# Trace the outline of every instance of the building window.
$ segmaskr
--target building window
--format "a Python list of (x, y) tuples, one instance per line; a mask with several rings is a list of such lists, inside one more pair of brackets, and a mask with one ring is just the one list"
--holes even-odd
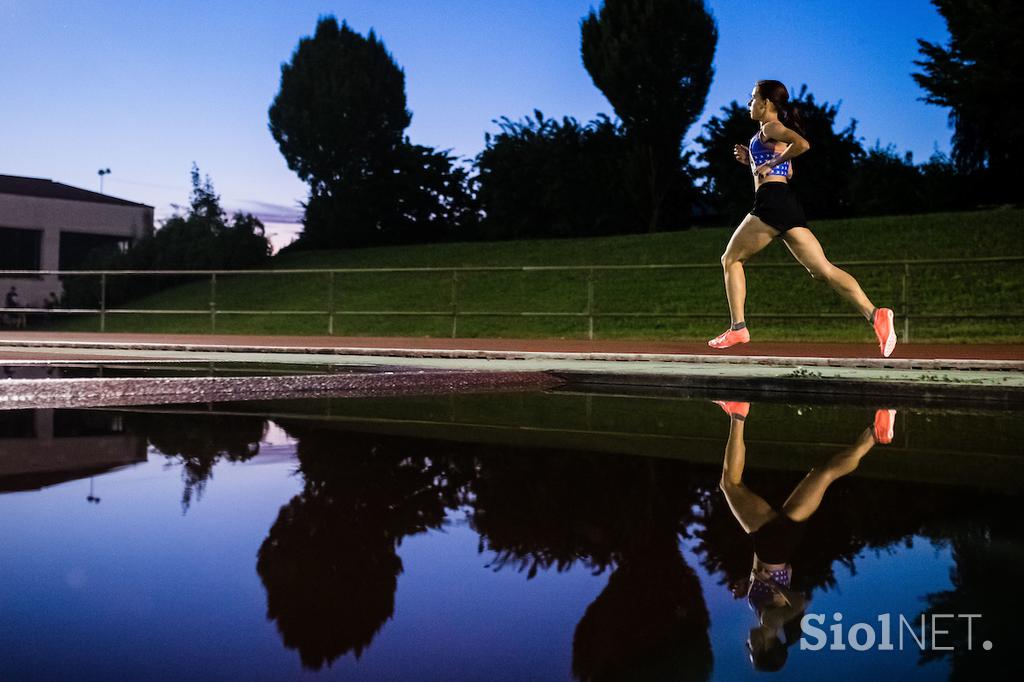
[(65, 231), (61, 231), (59, 249), (59, 270), (70, 270), (87, 269), (95, 265), (94, 258), (113, 253), (124, 253), (131, 241), (121, 236)]
[(39, 270), (41, 266), (41, 257), (42, 231), (38, 230), (0, 227), (0, 270)]

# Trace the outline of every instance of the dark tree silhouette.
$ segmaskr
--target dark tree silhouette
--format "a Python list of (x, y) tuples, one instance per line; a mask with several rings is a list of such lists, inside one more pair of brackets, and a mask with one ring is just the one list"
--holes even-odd
[(758, 125), (750, 119), (748, 110), (734, 100), (728, 105), (721, 108), (722, 116), (712, 116), (704, 126), (702, 134), (695, 141), (704, 148), (696, 158), (705, 165), (697, 172), (705, 179), (704, 189), (715, 211), (732, 223), (737, 223), (750, 209), (753, 203), (753, 183), (750, 167), (737, 163), (733, 155), (733, 145), (738, 144), (747, 145)]
[(641, 197), (645, 209), (644, 216), (649, 231), (657, 230), (662, 223), (662, 205), (670, 191), (683, 191), (692, 183), (684, 175), (681, 147), (683, 136), (703, 110), (713, 74), (712, 62), (717, 41), (717, 28), (702, 0), (606, 0), (599, 11), (592, 10), (581, 24), (581, 49), (583, 61), (595, 84), (605, 95), (622, 121), (631, 143), (631, 154), (624, 161), (644, 191)]
[(318, 194), (327, 192), (337, 184), (356, 181), (386, 162), (402, 143), (404, 130), (411, 123), (411, 114), (406, 108), (404, 74), (371, 29), (366, 38), (351, 30), (344, 22), (339, 26), (335, 17), (327, 16), (319, 20), (313, 37), (305, 37), (300, 40), (290, 63), (282, 64), (280, 89), (269, 110), (270, 130), (290, 168)]
[(305, 483), (302, 492), (285, 505), (258, 552), (257, 570), (267, 591), (267, 617), (275, 621), (285, 646), (298, 650), (303, 666), (316, 670), (351, 652), (358, 659), (393, 613), (397, 580), (403, 568), (396, 548), (404, 537), (442, 526), (446, 510), (462, 504), (466, 477), (473, 467), (456, 461), (426, 443), (410, 439), (345, 433), (285, 420), (278, 423), (298, 439), (297, 452)]
[(900, 157), (893, 145), (882, 147), (877, 141), (875, 146), (867, 151), (856, 162), (849, 184), (850, 209), (854, 215), (885, 215), (914, 213), (936, 208), (924, 205), (924, 179), (922, 173), (913, 163), (913, 158), (910, 152)]
[(1024, 86), (1024, 45), (1021, 37), (1024, 33), (1024, 5), (1014, 0), (931, 0), (947, 24), (950, 35), (948, 47), (918, 39), (922, 59), (914, 62), (924, 72), (912, 74), (915, 80), (928, 94), (922, 98), (927, 103), (950, 108), (949, 121), (953, 130), (953, 159), (962, 172), (983, 174), (987, 180), (989, 200), (1020, 201), (1024, 195), (1014, 156), (1024, 144), (1024, 124), (1017, 109), (1008, 103)]
[(221, 461), (244, 462), (257, 455), (266, 429), (266, 419), (256, 416), (248, 417), (217, 415), (144, 413), (126, 413), (124, 417), (127, 430), (142, 436), (169, 461), (181, 463), (184, 486), (181, 503), (183, 513), (187, 512), (193, 502), (201, 499), (217, 463)]
[[(259, 267), (270, 258), (270, 244), (265, 236), (263, 223), (253, 215), (238, 211), (229, 220), (209, 176), (201, 176), (199, 168), (194, 163), (190, 172), (192, 188), (188, 206), (184, 212), (177, 210), (159, 229), (135, 242), (126, 253), (112, 252), (93, 253), (81, 269), (144, 270), (227, 269)], [(147, 276), (143, 277), (112, 277), (107, 280), (106, 305), (112, 306), (188, 280), (179, 276)], [(65, 297), (63, 303), (66, 307), (99, 307), (100, 283), (97, 277), (65, 278)]]
[[(1020, 665), (1015, 639), (1018, 622), (1017, 602), (1012, 591), (1024, 578), (1024, 560), (1019, 549), (1020, 527), (1023, 520), (1018, 498), (1010, 495), (993, 495), (970, 506), (970, 519), (961, 515), (944, 518), (944, 528), (931, 530), (948, 542), (955, 564), (950, 576), (953, 589), (926, 595), (925, 623), (931, 637), (932, 616), (938, 616), (933, 625), (944, 634), (935, 633), (941, 646), (952, 646), (952, 650), (926, 650), (921, 653), (921, 663), (945, 659), (951, 662), (950, 682), (963, 682), (982, 679), (998, 679)], [(968, 631), (968, 620), (960, 617), (950, 619), (949, 614), (977, 614)], [(991, 642), (991, 649), (983, 648), (986, 641)]]
[(481, 535), (481, 548), (495, 552), (491, 565), (496, 571), (508, 567), (526, 572), (528, 580), (540, 570), (565, 570), (578, 563), (597, 573), (611, 570), (607, 586), (584, 613), (573, 636), (573, 674), (579, 680), (645, 679), (708, 679), (712, 669), (712, 654), (708, 631), (710, 621), (698, 578), (680, 554), (679, 538), (692, 518), (697, 489), (689, 478), (691, 469), (679, 463), (631, 457), (552, 451), (510, 453), (506, 457), (481, 458), (479, 473), (471, 485), (475, 500), (472, 525)]
[(569, 116), (562, 120), (548, 119), (538, 110), (533, 116), (520, 122), (503, 118), (496, 122), (500, 129), (498, 135), (486, 135), (486, 147), (477, 158), (478, 199), (486, 216), (482, 224), (482, 234), (489, 239), (583, 236), (639, 231), (643, 225), (627, 186), (629, 180), (621, 161), (630, 151), (618, 126), (605, 115), (584, 126)]
[(670, 529), (644, 546), (626, 547), (620, 564), (610, 576), (606, 587), (588, 607), (575, 629), (573, 643), (573, 671), (576, 678), (585, 681), (634, 679), (708, 680), (712, 674), (713, 662), (709, 635), (710, 619), (698, 577), (681, 555), (676, 534)]
[(465, 172), (455, 166), (450, 154), (411, 144), (402, 134), (411, 121), (411, 114), (406, 108), (405, 75), (372, 30), (365, 38), (331, 16), (320, 18), (313, 36), (301, 39), (289, 63), (282, 64), (280, 88), (269, 110), (269, 128), (288, 164), (311, 189), (303, 230), (295, 248), (330, 248), (411, 241), (436, 241), (440, 229), (475, 217), (467, 192)]

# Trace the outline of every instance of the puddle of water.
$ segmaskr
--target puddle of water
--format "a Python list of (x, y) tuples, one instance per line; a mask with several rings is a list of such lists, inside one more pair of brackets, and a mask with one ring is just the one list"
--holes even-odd
[[(1010, 670), (1024, 556), (1020, 527), (1024, 472), (1019, 413), (901, 408), (891, 444), (875, 444), (872, 408), (758, 403), (741, 424), (709, 401), (558, 394), (506, 394), (242, 403), (111, 410), (28, 410), (0, 412), (0, 630), (0, 679), (25, 677), (287, 679), (301, 675), (366, 679), (750, 679), (777, 668), (782, 679), (885, 679), (983, 679)], [(756, 549), (781, 570), (750, 582)], [(724, 462), (743, 485), (720, 487)], [(926, 622), (924, 651), (917, 645), (922, 614)], [(808, 614), (821, 633), (799, 627)], [(845, 650), (831, 649), (836, 631)], [(878, 649), (885, 636), (895, 650)]]

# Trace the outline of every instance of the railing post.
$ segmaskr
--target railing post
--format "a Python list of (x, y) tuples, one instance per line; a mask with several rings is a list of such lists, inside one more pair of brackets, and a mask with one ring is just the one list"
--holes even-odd
[(909, 286), (910, 268), (909, 263), (904, 262), (904, 270), (902, 278), (902, 314), (904, 326), (903, 333), (903, 342), (906, 343), (910, 341), (909, 330), (910, 323), (909, 314)]
[(587, 290), (587, 304), (588, 326), (588, 339), (593, 341), (594, 335), (594, 319), (593, 315), (594, 291), (594, 272), (592, 268), (588, 271)]
[(451, 338), (456, 338), (457, 332), (457, 296), (458, 272), (454, 269), (452, 272), (451, 287), (451, 300), (452, 322)]
[(334, 271), (329, 272), (328, 295), (328, 335), (333, 335), (333, 324), (334, 302), (334, 291), (335, 275)]
[(216, 272), (211, 273), (210, 292), (210, 302), (209, 300), (210, 313), (211, 333), (216, 333)]
[(101, 275), (100, 308), (100, 333), (105, 332), (106, 297), (106, 273), (102, 273)]

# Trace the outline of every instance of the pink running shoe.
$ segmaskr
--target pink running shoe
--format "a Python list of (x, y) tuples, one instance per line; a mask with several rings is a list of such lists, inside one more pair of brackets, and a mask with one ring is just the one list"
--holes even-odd
[(745, 419), (748, 415), (750, 406), (750, 402), (712, 401), (718, 405), (731, 417), (735, 415), (743, 417)]
[(881, 353), (883, 357), (889, 357), (895, 348), (897, 341), (893, 322), (894, 314), (892, 310), (887, 308), (878, 308), (874, 316), (873, 327), (878, 340)]
[(734, 330), (730, 329), (718, 336), (708, 342), (709, 347), (716, 349), (724, 349), (742, 343), (746, 343), (750, 341), (750, 335), (747, 327), (739, 330)]
[(880, 444), (890, 444), (894, 436), (894, 430), (896, 410), (892, 409), (880, 409), (876, 411), (874, 421), (874, 437), (876, 442)]

